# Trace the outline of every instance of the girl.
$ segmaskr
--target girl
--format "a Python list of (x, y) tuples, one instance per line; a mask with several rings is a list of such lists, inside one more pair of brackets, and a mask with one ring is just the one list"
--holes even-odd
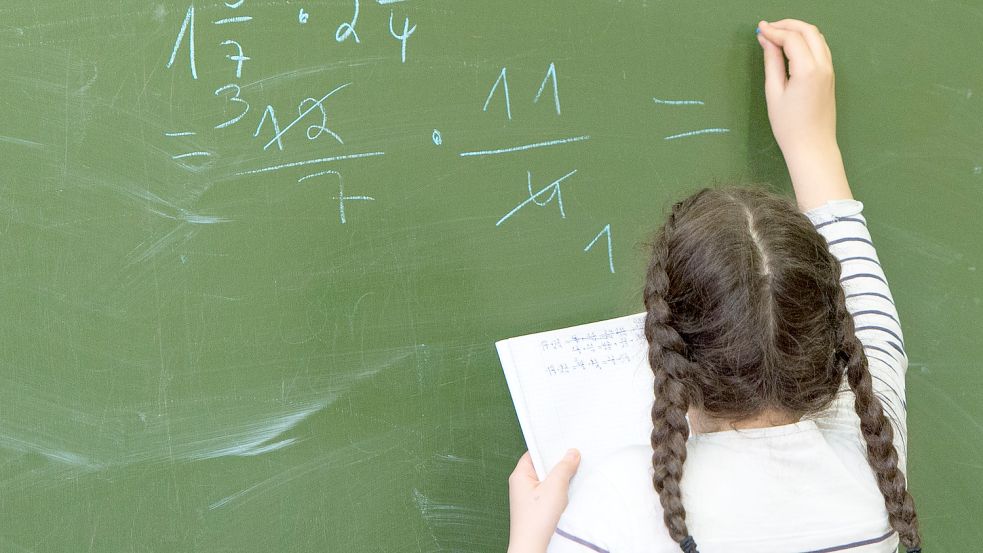
[(816, 27), (790, 18), (774, 23), (760, 22), (758, 40), (764, 51), (766, 100), (773, 132), (786, 160), (798, 203), (759, 189), (728, 187), (704, 189), (676, 204), (656, 236), (644, 291), (649, 360), (655, 379), (651, 447), (625, 449), (573, 483), (575, 501), (567, 506), (567, 487), (580, 459), (575, 449), (540, 483), (526, 453), (510, 478), (510, 552), (673, 552), (889, 552), (903, 544), (909, 553), (921, 552), (914, 502), (906, 489), (906, 436), (904, 382), (907, 361), (897, 312), (863, 217), (863, 205), (852, 198), (835, 135), (834, 79), (830, 51)]

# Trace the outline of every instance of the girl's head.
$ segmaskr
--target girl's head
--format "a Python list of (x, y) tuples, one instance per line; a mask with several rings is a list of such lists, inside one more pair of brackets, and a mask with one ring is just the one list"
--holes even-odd
[(892, 429), (872, 391), (866, 358), (854, 328), (840, 281), (841, 267), (822, 236), (791, 200), (759, 188), (729, 187), (706, 188), (675, 204), (655, 238), (643, 296), (648, 313), (645, 326), (656, 397), (652, 412), (653, 482), (663, 506), (665, 523), (671, 536), (687, 551), (694, 548), (688, 536), (679, 485), (685, 460), (688, 426), (685, 415), (693, 407), (711, 417), (738, 422), (774, 410), (795, 419), (816, 413), (829, 406), (840, 387), (844, 373), (856, 397), (856, 407), (868, 448), (868, 457), (884, 496), (890, 520), (906, 547), (916, 547), (920, 542), (913, 503), (897, 464)]

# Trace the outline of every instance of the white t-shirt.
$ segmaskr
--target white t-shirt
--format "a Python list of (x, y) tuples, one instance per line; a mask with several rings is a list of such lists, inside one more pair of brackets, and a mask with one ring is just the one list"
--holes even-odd
[[(889, 524), (884, 501), (866, 457), (866, 446), (853, 405), (854, 396), (845, 380), (833, 405), (821, 415), (788, 425), (690, 435), (681, 487), (687, 526), (701, 553), (822, 553), (840, 551), (851, 553), (896, 552), (900, 540)], [(867, 355), (874, 388), (893, 427), (902, 472), (906, 472), (907, 437), (904, 383), (907, 361), (897, 312), (862, 214), (863, 204), (855, 200), (834, 200), (806, 213), (844, 267), (841, 279), (847, 298), (846, 302)], [(680, 553), (679, 544), (671, 539), (664, 524), (662, 506), (652, 484), (651, 448), (629, 447), (609, 457), (590, 473), (577, 475), (571, 483), (570, 502), (549, 545), (549, 553)]]

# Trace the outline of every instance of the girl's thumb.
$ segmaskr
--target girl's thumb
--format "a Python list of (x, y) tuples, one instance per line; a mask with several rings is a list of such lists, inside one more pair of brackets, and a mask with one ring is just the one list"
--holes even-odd
[(579, 451), (575, 449), (570, 449), (557, 465), (553, 468), (547, 476), (546, 480), (552, 486), (556, 486), (567, 487), (571, 478), (572, 478), (578, 469), (581, 457)]

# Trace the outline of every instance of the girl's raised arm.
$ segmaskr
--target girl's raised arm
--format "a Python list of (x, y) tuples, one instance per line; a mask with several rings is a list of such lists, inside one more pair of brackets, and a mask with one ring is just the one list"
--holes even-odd
[[(834, 76), (831, 54), (824, 37), (815, 26), (795, 19), (785, 19), (772, 23), (761, 21), (758, 27), (758, 40), (764, 50), (765, 78), (765, 89), (769, 118), (773, 132), (786, 161), (799, 207), (803, 212), (818, 207), (831, 200), (852, 198), (836, 137), (836, 126)], [(786, 57), (789, 61), (786, 75)]]
[[(766, 99), (773, 132), (786, 160), (799, 206), (814, 223), (842, 265), (841, 281), (846, 297), (846, 307), (854, 321), (855, 333), (862, 344), (868, 361), (872, 394), (880, 400), (884, 414), (892, 424), (891, 441), (895, 447), (901, 472), (906, 472), (907, 443), (905, 377), (908, 363), (898, 312), (862, 213), (863, 204), (853, 200), (836, 139), (834, 78), (830, 51), (823, 36), (815, 26), (798, 20), (786, 19), (774, 23), (760, 22), (758, 39), (764, 50)], [(817, 421), (826, 430), (856, 426), (852, 393), (839, 396), (828, 414)]]

